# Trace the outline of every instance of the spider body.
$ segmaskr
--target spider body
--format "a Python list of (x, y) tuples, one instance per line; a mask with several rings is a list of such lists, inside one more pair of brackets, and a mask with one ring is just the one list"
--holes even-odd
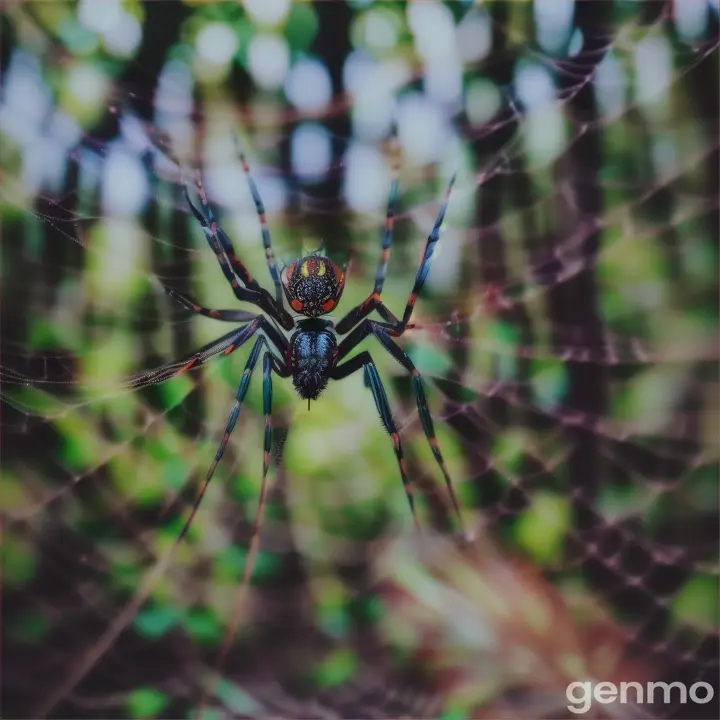
[[(262, 480), (259, 501), (250, 543), (249, 559), (244, 572), (243, 587), (250, 578), (267, 491), (267, 476), (271, 455), (272, 375), (290, 379), (300, 397), (309, 401), (317, 398), (331, 380), (341, 380), (362, 369), (365, 385), (371, 392), (382, 423), (390, 437), (414, 522), (418, 528), (411, 485), (406, 472), (402, 444), (380, 376), (368, 349), (349, 357), (354, 349), (367, 338), (374, 337), (410, 375), (422, 428), (442, 474), (457, 515), (461, 517), (453, 486), (437, 441), (420, 374), (410, 358), (394, 340), (408, 329), (414, 306), (425, 282), (446, 210), (454, 178), (450, 181), (425, 248), (402, 318), (398, 319), (382, 301), (382, 292), (391, 246), (398, 186), (397, 177), (393, 179), (388, 200), (381, 254), (372, 292), (337, 322), (320, 317), (336, 308), (344, 288), (344, 272), (331, 260), (316, 253), (296, 259), (278, 273), (263, 204), (244, 157), (240, 152), (240, 159), (252, 194), (260, 224), (268, 269), (274, 286), (274, 296), (256, 281), (236, 254), (231, 241), (216, 221), (198, 175), (197, 184), (201, 210), (192, 203), (186, 183), (184, 187), (186, 199), (236, 298), (241, 302), (253, 304), (266, 314), (237, 309), (227, 310), (207, 309), (169, 288), (171, 297), (192, 312), (218, 320), (235, 323), (235, 329), (203, 347), (184, 360), (161, 367), (138, 376), (130, 384), (137, 387), (169, 379), (204, 363), (215, 355), (231, 353), (254, 337), (254, 343), (242, 374), (223, 437), (178, 540), (182, 539), (190, 526), (236, 424), (255, 367), (262, 354), (263, 409), (265, 424)], [(302, 316), (293, 318), (283, 305), (283, 295), (294, 312)], [(383, 321), (368, 319), (376, 311)], [(294, 331), (289, 340), (280, 329)]]
[(320, 316), (331, 312), (338, 304), (344, 288), (344, 274), (340, 268), (328, 258), (314, 255), (310, 255), (302, 258), (290, 264), (283, 272), (281, 278), (286, 297), (292, 309), (301, 314), (311, 318)]
[[(259, 218), (268, 269), (274, 286), (274, 296), (259, 284), (236, 254), (231, 241), (217, 223), (198, 176), (197, 187), (202, 209), (195, 207), (184, 182), (184, 190), (187, 201), (237, 300), (257, 306), (265, 314), (238, 309), (222, 310), (205, 308), (169, 288), (168, 294), (188, 310), (207, 317), (236, 324), (234, 329), (182, 360), (138, 375), (127, 384), (135, 388), (167, 380), (202, 364), (218, 354), (229, 354), (255, 337), (218, 449), (175, 545), (186, 535), (234, 430), (257, 362), (262, 357), (263, 412), (265, 420), (262, 481), (235, 613), (216, 667), (220, 669), (240, 618), (242, 598), (249, 585), (259, 547), (259, 536), (268, 490), (267, 476), (271, 458), (272, 375), (291, 379), (298, 394), (309, 403), (320, 395), (331, 380), (341, 380), (362, 369), (365, 385), (371, 392), (382, 423), (391, 439), (399, 471), (415, 525), (419, 531), (411, 484), (407, 476), (402, 444), (379, 373), (368, 349), (349, 357), (350, 353), (363, 341), (372, 336), (410, 374), (421, 425), (433, 455), (443, 475), (465, 541), (470, 538), (464, 533), (458, 502), (437, 441), (420, 374), (410, 358), (394, 340), (409, 328), (414, 305), (424, 285), (447, 206), (454, 178), (450, 182), (426, 245), (402, 318), (398, 319), (384, 304), (381, 296), (390, 252), (398, 187), (397, 177), (393, 179), (388, 200), (381, 255), (372, 292), (337, 322), (319, 317), (335, 309), (343, 292), (344, 272), (328, 258), (313, 254), (294, 261), (278, 273), (262, 200), (241, 152), (240, 158)], [(303, 318), (293, 318), (283, 305), (283, 294), (291, 308)], [(370, 320), (370, 313), (377, 312), (383, 321)], [(196, 717), (200, 717), (205, 700), (201, 700)], [(294, 332), (288, 339), (281, 329)]]
[(298, 330), (292, 335), (289, 345), (288, 364), (292, 377), (293, 384), (300, 397), (309, 401), (316, 399), (327, 386), (337, 355), (337, 342), (333, 333), (327, 328), (331, 325), (325, 321), (316, 319), (298, 321)]

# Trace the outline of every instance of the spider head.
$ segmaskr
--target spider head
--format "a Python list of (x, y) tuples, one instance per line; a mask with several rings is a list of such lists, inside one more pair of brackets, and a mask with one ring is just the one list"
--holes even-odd
[(342, 270), (328, 258), (312, 255), (298, 259), (283, 270), (281, 278), (286, 297), (292, 309), (296, 312), (309, 317), (317, 317), (330, 312), (337, 306), (343, 291), (345, 278)]

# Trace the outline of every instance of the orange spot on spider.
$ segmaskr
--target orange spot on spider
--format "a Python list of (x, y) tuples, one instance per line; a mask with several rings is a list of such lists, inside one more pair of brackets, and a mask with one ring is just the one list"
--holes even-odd
[(392, 434), (391, 432), (391, 438), (393, 443), (396, 448), (399, 446), (399, 437), (397, 433), (393, 432)]
[(324, 313), (325, 312), (329, 312), (336, 305), (335, 300), (331, 299), (325, 302), (321, 307)]
[(412, 292), (410, 296), (408, 303), (411, 307), (414, 306), (415, 303), (417, 299), (417, 293)]
[(344, 274), (338, 266), (333, 263), (332, 264), (337, 284), (341, 287), (344, 283)]
[(225, 349), (224, 354), (228, 355), (229, 354), (235, 349), (235, 344), (231, 345), (227, 348)]
[(380, 295), (377, 293), (373, 293), (364, 301), (363, 305), (364, 307), (368, 307), (369, 306), (375, 302), (380, 302), (381, 300)]
[(293, 299), (290, 304), (293, 309), (298, 312), (301, 312), (304, 306), (303, 302), (297, 299)]
[(431, 437), (429, 438), (428, 438), (430, 446), (435, 449), (439, 448), (438, 447), (438, 443), (436, 438), (435, 437)]

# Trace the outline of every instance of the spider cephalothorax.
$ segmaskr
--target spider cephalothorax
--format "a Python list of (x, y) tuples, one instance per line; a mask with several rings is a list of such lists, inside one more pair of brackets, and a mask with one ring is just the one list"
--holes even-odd
[(344, 287), (344, 275), (341, 269), (329, 259), (321, 256), (311, 255), (302, 258), (290, 264), (283, 272), (281, 278), (286, 297), (292, 309), (299, 313), (308, 317), (316, 317), (327, 313), (333, 310), (339, 301)]

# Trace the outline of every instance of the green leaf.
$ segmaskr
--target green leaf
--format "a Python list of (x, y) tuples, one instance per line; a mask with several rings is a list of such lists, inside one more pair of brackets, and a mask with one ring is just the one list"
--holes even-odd
[(31, 320), (28, 338), (28, 345), (35, 349), (54, 349), (58, 347), (59, 343), (59, 339), (55, 331), (53, 323), (44, 317), (38, 317)]
[(496, 437), (493, 446), (492, 454), (497, 463), (498, 467), (503, 471), (513, 475), (517, 475), (521, 473), (527, 439), (524, 433), (518, 430), (511, 430)]
[(163, 480), (163, 484), (170, 489), (179, 491), (183, 489), (187, 480), (187, 469), (185, 461), (181, 458), (177, 457), (172, 457), (163, 463), (163, 470), (162, 474)]
[(217, 709), (204, 707), (199, 715), (197, 715), (197, 710), (193, 708), (189, 710), (187, 716), (188, 720), (224, 720), (225, 714)]
[(7, 472), (3, 472), (0, 476), (0, 510), (4, 513), (9, 513), (26, 510), (34, 505), (34, 500), (32, 495), (25, 484), (13, 475)]
[(256, 716), (258, 712), (262, 710), (261, 706), (245, 691), (236, 684), (221, 677), (215, 684), (215, 696), (230, 710), (239, 715), (243, 715)]
[(444, 375), (453, 367), (447, 353), (440, 350), (436, 347), (432, 347), (427, 345), (413, 345), (406, 351), (422, 375), (429, 376)]
[(316, 681), (320, 687), (325, 688), (337, 687), (350, 679), (356, 670), (357, 666), (357, 658), (355, 653), (348, 649), (341, 649), (334, 652), (317, 667), (315, 673), (315, 677)]
[(131, 718), (152, 718), (156, 717), (162, 713), (169, 703), (169, 699), (167, 695), (151, 687), (139, 688), (131, 692), (126, 696), (125, 705)]
[(488, 339), (491, 349), (497, 374), (497, 379), (506, 381), (515, 379), (517, 372), (517, 360), (516, 353), (521, 339), (519, 329), (507, 322), (495, 319), (491, 324), (488, 331)]
[(235, 55), (236, 60), (243, 66), (247, 66), (247, 51), (250, 43), (256, 31), (252, 23), (242, 18), (233, 24), (233, 28), (236, 34), (238, 41), (238, 49)]
[(181, 375), (162, 383), (158, 387), (158, 391), (165, 408), (169, 410), (181, 404), (192, 391), (194, 387), (193, 381), (186, 375)]
[(198, 642), (205, 643), (209, 643), (218, 642), (222, 636), (222, 626), (215, 612), (208, 608), (192, 608), (185, 613), (184, 622), (184, 626), (192, 638)]
[(346, 637), (350, 629), (350, 619), (347, 613), (340, 607), (332, 606), (334, 607), (321, 608), (320, 613), (319, 623), (323, 632), (332, 637), (338, 639)]
[(681, 623), (686, 623), (694, 627), (698, 627), (714, 632), (719, 628), (720, 603), (718, 583), (717, 578), (709, 575), (696, 574), (687, 582), (675, 597), (671, 605), (672, 612), (676, 620)]
[(11, 635), (21, 641), (31, 643), (42, 639), (47, 633), (50, 627), (50, 623), (47, 615), (35, 609), (28, 609), (23, 612), (17, 617), (13, 618), (12, 623), (9, 623)]
[(532, 386), (535, 402), (541, 407), (547, 410), (554, 410), (566, 395), (568, 388), (568, 380), (566, 367), (560, 360), (534, 360), (532, 370)]
[(34, 577), (36, 569), (36, 559), (33, 546), (28, 539), (12, 535), (5, 531), (0, 546), (0, 557), (2, 561), (3, 581), (9, 587), (16, 587), (26, 584)]
[(296, 51), (303, 51), (310, 47), (316, 36), (319, 28), (319, 24), (316, 12), (311, 3), (293, 3), (284, 30), (285, 36), (292, 50)]
[(468, 710), (456, 708), (450, 708), (444, 712), (440, 715), (439, 720), (466, 720), (466, 718), (470, 717), (470, 713)]
[(529, 508), (518, 520), (515, 527), (515, 536), (517, 541), (530, 556), (540, 565), (549, 565), (557, 562), (560, 558), (563, 548), (564, 539), (569, 528), (571, 517), (569, 499), (554, 493), (541, 491), (536, 493)]
[(169, 605), (153, 605), (138, 613), (132, 623), (137, 633), (145, 637), (153, 639), (162, 637), (177, 624), (182, 614), (182, 611)]
[(460, 404), (475, 402), (480, 399), (481, 393), (457, 382), (443, 378), (434, 377), (430, 377), (426, 379), (436, 387), (449, 399)]

